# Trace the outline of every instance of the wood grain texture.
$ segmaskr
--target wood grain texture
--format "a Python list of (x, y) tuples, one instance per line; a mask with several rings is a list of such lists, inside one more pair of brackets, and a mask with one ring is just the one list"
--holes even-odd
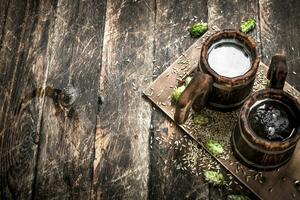
[(102, 41), (105, 7), (105, 1), (78, 1), (60, 0), (57, 5), (57, 9), (55, 17), (55, 22), (49, 24), (49, 31), (48, 40), (49, 46), (46, 57), (46, 62), (48, 73), (45, 92), (46, 97), (45, 99), (42, 119), (41, 124), (40, 143), (37, 164), (37, 173), (34, 188), (34, 199), (89, 199), (91, 194), (91, 186), (92, 182), (95, 130), (98, 101), (99, 72), (101, 60)]
[(258, 0), (248, 0), (250, 1), (236, 0), (233, 1), (229, 0), (208, 0), (208, 22), (210, 27), (216, 26), (220, 29), (239, 29), (241, 23), (245, 20), (249, 19), (250, 17), (255, 19), (257, 21), (257, 25), (255, 29), (247, 34), (254, 38), (259, 47), (260, 42), (260, 38), (259, 15), (259, 11)]
[[(253, 17), (259, 22), (256, 29), (250, 33), (262, 49), (263, 61), (267, 64), (274, 53), (283, 52), (287, 53), (290, 70), (288, 81), (299, 90), (299, 73), (300, 39), (298, 35), (300, 27), (299, 17), (300, 3), (296, 0), (281, 1), (271, 0), (225, 0), (189, 0), (185, 1), (171, 0), (99, 0), (72, 1), (68, 0), (39, 0), (35, 1), (1, 0), (0, 5), (0, 199), (148, 199), (224, 199), (231, 191), (215, 188), (203, 183), (201, 174), (194, 171), (192, 167), (185, 169), (179, 165), (199, 148), (158, 110), (150, 110), (152, 106), (142, 98), (141, 92), (195, 41), (187, 33), (187, 28), (196, 21), (208, 21), (210, 29), (214, 26), (221, 28), (238, 28), (242, 20)], [(199, 153), (192, 165), (201, 165), (203, 159), (211, 159), (208, 155)], [(178, 139), (181, 143), (180, 147), (175, 144)], [(247, 189), (243, 189), (236, 192), (243, 193)]]
[(300, 20), (299, 22), (300, 14), (300, 2), (296, 0), (281, 1), (271, 0), (260, 0), (260, 24), (261, 28), (262, 48), (262, 58), (265, 63), (269, 64), (273, 55), (277, 53), (283, 53), (287, 55), (287, 64), (289, 68), (289, 75), (288, 73), (287, 81), (298, 90), (300, 90), (300, 69), (299, 65), (300, 61), (300, 38), (299, 34), (300, 30)]
[(6, 32), (5, 30), (6, 26), (7, 18), (9, 7), (10, 1), (6, 0), (4, 0), (0, 2), (0, 11), (1, 9), (0, 16), (0, 49), (2, 48), (2, 44), (4, 37), (4, 36)]
[[(178, 169), (174, 162), (177, 158), (181, 159), (184, 154), (189, 154), (189, 148), (184, 148), (180, 150), (174, 148), (174, 141), (180, 139), (184, 134), (174, 123), (170, 122), (162, 112), (158, 110), (154, 110), (152, 114), (150, 139), (151, 143), (150, 154), (149, 199), (182, 199), (189, 198), (208, 199), (209, 189), (207, 185), (203, 186), (203, 182), (201, 176), (194, 175), (191, 171)], [(189, 26), (199, 21), (207, 22), (207, 6), (205, 0), (197, 1), (199, 0), (179, 1), (174, 0), (168, 1), (157, 0), (156, 3), (156, 9), (154, 53), (154, 66), (153, 70), (154, 78), (158, 76), (188, 48), (195, 40), (190, 37), (188, 30)], [(183, 146), (187, 145), (189, 140), (185, 139)]]
[(99, 92), (102, 97), (102, 104), (99, 110), (99, 121), (96, 132), (93, 190), (95, 199), (147, 199), (148, 193), (148, 188), (149, 144), (148, 146), (150, 118), (151, 113), (149, 104), (143, 99), (141, 91), (150, 83), (152, 75), (154, 15), (154, 6), (153, 1), (144, 0), (140, 1), (107, 0), (107, 5), (104, 44), (100, 81), (100, 90)]
[(31, 97), (27, 102), (23, 102), (24, 98), (27, 94), (44, 85), (47, 75), (46, 59), (45, 59), (48, 43), (47, 39), (49, 20), (53, 17), (55, 9), (55, 4), (53, 5), (48, 1), (43, 1), (43, 5), (38, 1), (33, 2), (19, 1), (12, 1), (8, 2), (1, 2), (1, 11), (3, 7), (4, 14), (1, 12), (1, 17), (2, 31), (1, 35), (0, 80), (0, 157), (0, 176), (1, 180), (0, 185), (0, 199), (32, 199), (32, 186), (34, 182), (34, 175), (36, 163), (36, 158), (39, 139), (40, 126), (43, 103), (43, 96), (40, 98)]

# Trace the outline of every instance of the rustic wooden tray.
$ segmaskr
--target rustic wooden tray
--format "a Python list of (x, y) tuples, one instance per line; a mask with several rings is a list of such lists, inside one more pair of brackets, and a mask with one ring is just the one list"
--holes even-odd
[[(222, 143), (225, 149), (225, 153), (218, 157), (211, 155), (236, 177), (240, 181), (261, 199), (300, 199), (300, 186), (294, 183), (300, 179), (300, 146), (299, 142), (292, 158), (287, 164), (276, 170), (266, 172), (250, 169), (242, 164), (233, 156), (230, 143), (230, 137), (232, 129), (236, 121), (239, 110), (225, 113), (204, 109), (200, 114), (206, 117), (211, 121), (210, 125), (204, 126), (195, 125), (191, 120), (191, 116), (185, 124), (179, 126), (188, 134), (193, 138), (205, 149), (203, 143), (207, 139), (212, 138)], [(202, 43), (205, 39), (217, 30), (210, 30), (199, 39), (188, 49), (151, 84), (143, 93), (168, 116), (173, 120), (175, 107), (170, 100), (170, 95), (179, 82), (189, 75), (195, 70), (198, 70), (197, 66)], [(254, 91), (265, 88), (267, 82), (266, 77), (267, 67), (264, 63), (260, 63), (253, 90)], [(300, 103), (300, 93), (287, 83), (285, 84), (284, 90), (296, 97)]]

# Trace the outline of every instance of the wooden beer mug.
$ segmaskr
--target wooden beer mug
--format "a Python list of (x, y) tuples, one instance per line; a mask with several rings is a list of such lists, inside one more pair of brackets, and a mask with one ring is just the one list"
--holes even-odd
[(256, 75), (260, 59), (256, 47), (256, 43), (247, 35), (234, 30), (223, 30), (211, 35), (203, 44), (200, 55), (199, 65), (198, 65), (200, 72), (196, 72), (191, 81), (178, 100), (174, 117), (176, 122), (180, 124), (185, 122), (188, 117), (191, 106), (196, 111), (200, 111), (205, 106), (216, 110), (225, 111), (233, 110), (241, 106), (250, 93), (252, 89)]
[(300, 136), (300, 106), (298, 101), (291, 95), (283, 91), (284, 85), (288, 70), (287, 69), (285, 56), (277, 55), (272, 58), (271, 64), (269, 68), (267, 77), (270, 81), (269, 88), (258, 91), (252, 94), (245, 102), (240, 111), (239, 118), (231, 137), (232, 146), (234, 154), (240, 161), (248, 166), (258, 169), (267, 170), (277, 168), (289, 161), (293, 153)]

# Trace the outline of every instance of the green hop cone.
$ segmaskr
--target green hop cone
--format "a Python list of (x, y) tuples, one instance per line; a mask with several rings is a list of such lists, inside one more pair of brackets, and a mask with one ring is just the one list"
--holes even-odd
[(195, 24), (194, 24), (189, 30), (191, 37), (195, 38), (200, 37), (208, 30), (208, 24), (206, 23), (200, 22)]
[(241, 195), (228, 195), (226, 199), (227, 200), (250, 200), (247, 196)]
[(224, 152), (224, 150), (221, 144), (216, 141), (212, 140), (208, 140), (205, 144), (205, 146), (208, 150), (210, 152), (215, 156), (216, 156)]
[(205, 181), (207, 181), (209, 183), (213, 184), (215, 186), (220, 186), (225, 184), (223, 183), (225, 183), (223, 174), (219, 173), (215, 171), (204, 171), (204, 177)]
[(204, 115), (198, 114), (196, 115), (194, 115), (193, 118), (193, 123), (196, 125), (203, 126), (207, 126), (205, 125), (209, 124), (210, 120), (210, 118)]
[(188, 76), (184, 81), (184, 84), (181, 86), (177, 88), (175, 88), (175, 89), (171, 95), (171, 98), (172, 102), (177, 103), (180, 96), (192, 79), (193, 78)]
[(177, 88), (175, 88), (175, 89), (171, 95), (171, 98), (172, 102), (177, 103), (179, 99), (180, 96), (185, 89), (186, 87), (183, 85)]
[(252, 30), (256, 27), (256, 20), (252, 18), (249, 18), (249, 19), (243, 22), (242, 23), (240, 26), (240, 31), (244, 33), (247, 33)]

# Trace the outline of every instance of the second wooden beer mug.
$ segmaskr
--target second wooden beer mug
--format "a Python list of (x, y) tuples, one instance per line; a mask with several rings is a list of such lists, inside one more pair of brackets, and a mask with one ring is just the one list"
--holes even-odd
[(293, 154), (297, 143), (300, 138), (300, 124), (299, 120), (300, 116), (300, 104), (294, 97), (284, 91), (283, 90), (284, 85), (288, 70), (285, 56), (275, 55), (272, 59), (267, 76), (270, 81), (270, 87), (253, 93), (244, 103), (240, 111), (239, 117), (234, 130), (231, 135), (232, 148), (235, 156), (243, 163), (250, 167), (263, 170), (275, 169), (288, 162)]
[(252, 89), (260, 59), (259, 58), (255, 42), (247, 35), (234, 30), (225, 30), (216, 33), (209, 37), (204, 43), (201, 50), (199, 65), (200, 72), (196, 72), (192, 80), (180, 97), (176, 107), (175, 116), (175, 120), (179, 123), (184, 123), (187, 119), (191, 106), (197, 112), (205, 106), (207, 106), (216, 110), (226, 111), (233, 110), (242, 105), (245, 100), (249, 95)]

